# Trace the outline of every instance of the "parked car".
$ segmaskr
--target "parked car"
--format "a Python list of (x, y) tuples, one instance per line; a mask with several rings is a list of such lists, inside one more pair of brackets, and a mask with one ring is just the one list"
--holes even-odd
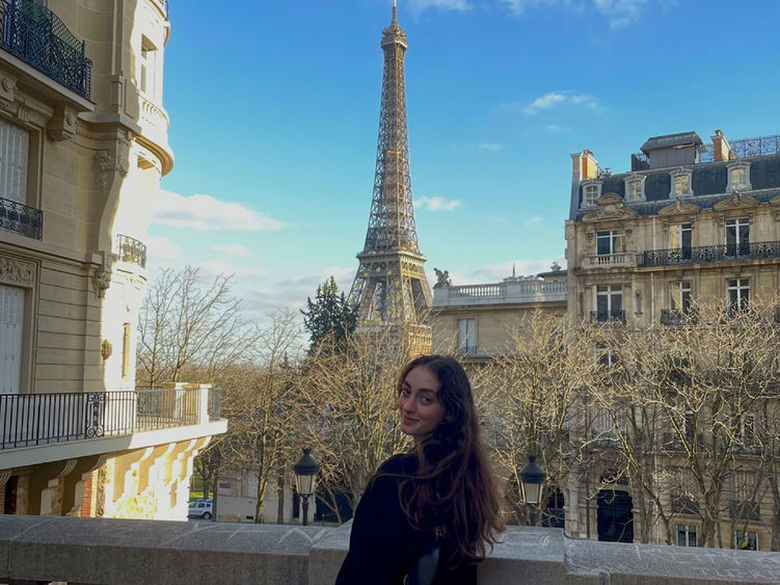
[(211, 519), (213, 514), (213, 500), (210, 498), (203, 498), (189, 503), (188, 514), (188, 518)]

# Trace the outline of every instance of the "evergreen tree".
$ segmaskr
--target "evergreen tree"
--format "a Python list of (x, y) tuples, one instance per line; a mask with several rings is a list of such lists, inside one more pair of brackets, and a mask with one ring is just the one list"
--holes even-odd
[(307, 310), (300, 310), (304, 317), (304, 324), (310, 335), (311, 348), (316, 347), (327, 335), (332, 335), (336, 344), (341, 344), (348, 335), (354, 331), (357, 323), (357, 307), (350, 303), (343, 292), (339, 293), (338, 287), (333, 276), (332, 276), (317, 288), (314, 300), (307, 298)]

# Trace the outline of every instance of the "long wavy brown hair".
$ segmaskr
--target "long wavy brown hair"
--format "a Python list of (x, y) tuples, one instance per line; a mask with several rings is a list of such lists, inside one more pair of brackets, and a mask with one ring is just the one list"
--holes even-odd
[(417, 473), (401, 482), (399, 492), (402, 507), (413, 526), (444, 530), (457, 545), (452, 562), (457, 563), (483, 560), (486, 552), (486, 544), (493, 545), (505, 527), (501, 514), (501, 501), (496, 480), (480, 434), (471, 386), (467, 376), (461, 365), (454, 358), (435, 355), (417, 357), (405, 367), (400, 376), (396, 391), (400, 395), (406, 375), (417, 366), (425, 366), (435, 373), (440, 383), (438, 398), (445, 408), (445, 416), (434, 432), (415, 446), (419, 464)]

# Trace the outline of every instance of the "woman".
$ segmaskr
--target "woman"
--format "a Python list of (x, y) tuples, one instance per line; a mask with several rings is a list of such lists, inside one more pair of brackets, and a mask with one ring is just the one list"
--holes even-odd
[(432, 355), (416, 358), (404, 368), (397, 389), (401, 431), (413, 437), (415, 445), (412, 453), (396, 455), (385, 461), (369, 484), (357, 508), (353, 522), (349, 551), (337, 578), (336, 585), (401, 585), (410, 570), (421, 556), (438, 545), (440, 549), (436, 583), (443, 585), (476, 585), (476, 563), (484, 558), (486, 543), (495, 544), (497, 534), (504, 529), (496, 485), (480, 435), (470, 383), (460, 364), (452, 358)]

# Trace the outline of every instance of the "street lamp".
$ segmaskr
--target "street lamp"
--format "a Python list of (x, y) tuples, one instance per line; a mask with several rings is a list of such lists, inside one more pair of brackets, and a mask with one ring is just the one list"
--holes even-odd
[(521, 488), (522, 496), (525, 502), (530, 508), (531, 524), (536, 526), (536, 507), (539, 503), (541, 498), (542, 487), (546, 479), (547, 474), (541, 466), (536, 461), (536, 457), (529, 454), (529, 463), (520, 471)]
[(302, 523), (304, 526), (308, 524), (308, 498), (314, 494), (316, 481), (316, 477), (320, 468), (319, 464), (310, 456), (311, 449), (304, 448), (302, 457), (294, 466), (296, 489), (303, 502), (302, 507), (303, 519)]

